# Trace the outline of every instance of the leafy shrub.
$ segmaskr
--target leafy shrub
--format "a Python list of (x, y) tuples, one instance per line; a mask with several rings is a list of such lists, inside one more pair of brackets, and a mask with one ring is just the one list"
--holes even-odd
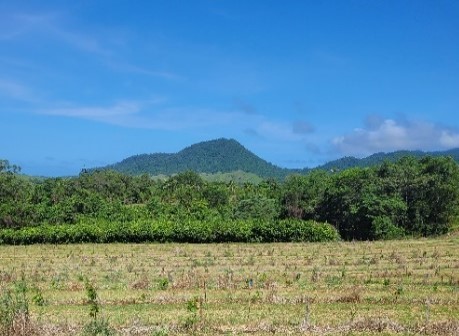
[(32, 297), (32, 302), (36, 305), (40, 307), (44, 306), (46, 302), (45, 301), (42, 293), (40, 289), (36, 288), (34, 290), (35, 292), (33, 296)]
[(215, 219), (207, 221), (189, 220), (181, 222), (173, 222), (169, 220), (160, 219), (155, 221), (137, 221), (130, 223), (95, 221), (81, 222), (77, 224), (47, 225), (17, 229), (6, 229), (0, 230), (0, 242), (5, 244), (74, 243), (92, 242), (97, 243), (124, 242), (176, 242), (199, 243), (226, 242), (274, 242), (307, 241), (315, 242), (335, 240), (339, 239), (338, 233), (331, 225), (309, 221), (291, 219), (281, 220), (237, 220), (219, 221)]
[(287, 220), (273, 221), (257, 221), (253, 229), (252, 237), (255, 241), (266, 242), (287, 242), (291, 241), (302, 242), (312, 242), (335, 241), (340, 239), (339, 235), (336, 229), (332, 226), (328, 224), (315, 222), (316, 221), (307, 221), (292, 219), (285, 219)]
[(372, 230), (374, 235), (373, 239), (395, 239), (403, 237), (405, 233), (403, 229), (393, 224), (389, 217), (381, 217), (381, 216), (374, 219), (372, 223)]
[(159, 279), (158, 280), (157, 285), (158, 289), (162, 290), (166, 290), (169, 286), (169, 280), (166, 278), (161, 278)]

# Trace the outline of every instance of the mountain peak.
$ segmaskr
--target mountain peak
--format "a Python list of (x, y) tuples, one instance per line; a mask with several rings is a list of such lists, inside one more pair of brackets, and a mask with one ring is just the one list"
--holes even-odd
[(217, 139), (204, 141), (197, 143), (191, 145), (181, 150), (179, 153), (185, 151), (189, 150), (193, 150), (197, 148), (212, 149), (216, 147), (220, 148), (220, 149), (231, 146), (242, 148), (246, 148), (234, 139), (230, 138), (231, 139), (223, 138), (219, 138)]
[(158, 175), (162, 174), (169, 175), (179, 173), (188, 170), (192, 170), (199, 173), (228, 173), (236, 171), (241, 171), (254, 174), (264, 178), (282, 178), (286, 176), (288, 170), (276, 166), (262, 159), (247, 149), (234, 139), (220, 138), (218, 139), (200, 142), (189, 146), (174, 154), (144, 154), (132, 156), (118, 163), (102, 168), (103, 169), (112, 169), (123, 173), (132, 174), (136, 174), (147, 173), (153, 175)]

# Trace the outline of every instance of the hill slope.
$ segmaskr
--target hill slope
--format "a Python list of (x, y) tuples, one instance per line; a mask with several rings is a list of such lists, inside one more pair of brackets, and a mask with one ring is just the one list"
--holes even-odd
[(123, 173), (135, 175), (145, 173), (156, 175), (162, 174), (169, 175), (189, 170), (201, 173), (215, 174), (216, 173), (228, 173), (238, 171), (242, 171), (255, 174), (264, 178), (282, 178), (293, 172), (292, 170), (281, 168), (274, 165), (260, 158), (248, 150), (235, 140), (222, 138), (216, 140), (206, 141), (192, 145), (174, 154), (168, 154), (164, 153), (135, 155), (125, 159), (118, 163), (101, 168), (102, 169), (112, 169)]
[[(207, 141), (194, 144), (176, 153), (170, 154), (166, 153), (144, 154), (131, 156), (117, 163), (97, 169), (110, 169), (132, 175), (137, 175), (145, 173), (152, 175), (170, 175), (189, 170), (204, 174), (231, 173), (235, 172), (253, 174), (263, 178), (283, 179), (288, 175), (296, 173), (306, 173), (311, 169), (287, 169), (276, 166), (262, 159), (247, 149), (234, 139), (220, 139)], [(342, 170), (354, 167), (368, 167), (378, 165), (386, 161), (395, 161), (405, 156), (423, 157), (428, 156), (451, 156), (459, 164), (459, 148), (446, 151), (429, 152), (417, 151), (398, 151), (390, 153), (377, 153), (364, 158), (346, 157), (329, 162), (316, 168), (326, 170)]]
[(368, 167), (375, 166), (381, 164), (385, 161), (389, 161), (393, 162), (398, 160), (403, 157), (408, 156), (413, 156), (417, 158), (420, 158), (428, 156), (438, 157), (439, 156), (451, 156), (455, 161), (459, 163), (459, 148), (445, 151), (426, 152), (420, 151), (397, 151), (389, 153), (376, 153), (364, 158), (359, 159), (354, 157), (347, 157), (341, 158), (337, 160), (332, 161), (320, 166), (316, 169), (333, 170), (343, 170), (348, 168), (357, 167)]

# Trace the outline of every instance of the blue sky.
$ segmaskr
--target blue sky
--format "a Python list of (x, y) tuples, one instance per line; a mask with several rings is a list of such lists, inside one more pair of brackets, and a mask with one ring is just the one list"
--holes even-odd
[(0, 133), (3, 139), (0, 149), (0, 157), (22, 166), (24, 173), (50, 176), (77, 174), (81, 169), (113, 163), (133, 154), (160, 152), (175, 152), (193, 143), (222, 137), (234, 138), (259, 156), (282, 167), (312, 167), (332, 159), (349, 155), (360, 157), (377, 152), (404, 149), (439, 150), (459, 147), (459, 1), (341, 1), (241, 1), (234, 0), (158, 1), (0, 1)]

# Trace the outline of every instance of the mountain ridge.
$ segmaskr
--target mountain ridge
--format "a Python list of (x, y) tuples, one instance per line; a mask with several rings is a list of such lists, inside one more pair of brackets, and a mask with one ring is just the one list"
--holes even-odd
[(264, 178), (283, 178), (290, 173), (292, 173), (292, 169), (282, 168), (277, 166), (259, 157), (247, 149), (234, 139), (219, 138), (214, 140), (205, 141), (193, 144), (175, 153), (158, 153), (133, 155), (117, 163), (94, 169), (111, 169), (123, 173), (134, 175), (145, 173), (152, 175), (170, 175), (182, 172), (188, 170), (192, 170), (198, 173), (228, 173), (236, 171), (241, 171), (249, 173), (253, 173)]
[(392, 152), (378, 152), (362, 158), (357, 158), (352, 156), (348, 156), (335, 160), (330, 161), (315, 168), (315, 169), (332, 170), (341, 170), (356, 167), (369, 167), (381, 164), (386, 160), (393, 162), (398, 160), (406, 156), (412, 156), (417, 158), (421, 158), (429, 156), (435, 157), (444, 156), (451, 156), (459, 164), (459, 148), (455, 148), (443, 151), (432, 151), (410, 150), (400, 150)]
[(362, 158), (358, 158), (351, 156), (343, 157), (337, 160), (333, 160), (314, 168), (292, 169), (279, 167), (261, 158), (233, 139), (219, 138), (219, 139), (204, 141), (190, 145), (175, 153), (161, 153), (139, 154), (128, 157), (119, 162), (90, 170), (104, 170), (109, 169), (131, 175), (149, 174), (153, 175), (171, 175), (190, 170), (204, 174), (231, 173), (237, 171), (249, 173), (265, 178), (283, 179), (290, 174), (303, 174), (314, 169), (320, 169), (330, 171), (335, 171), (355, 167), (368, 167), (378, 165), (386, 161), (395, 161), (405, 156), (413, 156), (419, 158), (427, 156), (451, 156), (459, 164), (459, 148), (442, 151), (434, 151), (430, 152), (402, 150), (387, 153), (381, 152)]

